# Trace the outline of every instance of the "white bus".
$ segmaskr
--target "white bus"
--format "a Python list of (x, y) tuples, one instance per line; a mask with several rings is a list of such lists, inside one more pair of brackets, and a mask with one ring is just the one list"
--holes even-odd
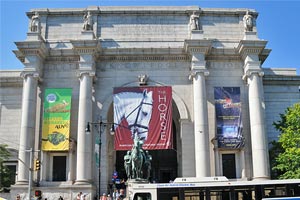
[(144, 183), (128, 181), (127, 196), (129, 200), (261, 200), (264, 198), (287, 197), (293, 197), (300, 196), (300, 179), (280, 180), (250, 181), (230, 181), (225, 177), (208, 177), (203, 179), (191, 178), (177, 178), (173, 183)]

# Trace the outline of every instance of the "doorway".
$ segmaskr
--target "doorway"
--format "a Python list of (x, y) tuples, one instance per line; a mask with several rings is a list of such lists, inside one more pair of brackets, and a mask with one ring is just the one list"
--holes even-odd
[(52, 181), (66, 181), (66, 156), (53, 156), (53, 166), (52, 177)]
[(236, 158), (235, 154), (222, 154), (222, 164), (223, 176), (227, 177), (229, 179), (236, 179), (236, 163), (235, 158)]

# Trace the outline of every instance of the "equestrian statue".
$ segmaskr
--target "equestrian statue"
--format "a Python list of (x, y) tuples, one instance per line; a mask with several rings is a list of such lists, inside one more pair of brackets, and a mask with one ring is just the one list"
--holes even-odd
[(126, 155), (124, 157), (124, 166), (126, 171), (127, 177), (130, 179), (143, 180), (149, 180), (151, 168), (151, 163), (152, 157), (149, 153), (148, 151), (144, 151), (142, 147), (143, 146), (143, 142), (144, 141), (139, 138), (138, 134), (135, 134), (133, 146), (131, 151), (128, 151)]

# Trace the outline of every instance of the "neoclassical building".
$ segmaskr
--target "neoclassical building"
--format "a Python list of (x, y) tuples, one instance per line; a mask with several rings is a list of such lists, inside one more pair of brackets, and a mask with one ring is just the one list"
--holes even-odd
[[(192, 177), (225, 176), (231, 179), (253, 180), (270, 179), (268, 143), (277, 138), (277, 133), (272, 124), (286, 108), (299, 101), (300, 76), (296, 74), (296, 69), (283, 68), (271, 69), (263, 68), (263, 64), (272, 50), (265, 48), (268, 41), (258, 38), (256, 24), (258, 13), (252, 9), (220, 9), (200, 8), (195, 6), (175, 7), (100, 7), (94, 6), (86, 8), (36, 9), (26, 12), (29, 19), (27, 36), (25, 40), (16, 42), (15, 56), (25, 65), (22, 71), (0, 71), (0, 123), (1, 143), (7, 143), (10, 149), (18, 152), (18, 156), (7, 162), (17, 168), (16, 183), (11, 190), (11, 200), (18, 193), (24, 198), (28, 193), (28, 185), (34, 190), (41, 190), (43, 197), (50, 199), (62, 196), (66, 199), (74, 199), (79, 191), (87, 194), (89, 200), (100, 193), (109, 192), (112, 186), (112, 174), (117, 171), (119, 179), (127, 178), (124, 168), (124, 160), (125, 150), (115, 150), (115, 135), (110, 135), (110, 124), (114, 123), (114, 88), (171, 87), (172, 94), (171, 119), (171, 148), (150, 150), (152, 157), (151, 179), (160, 182), (167, 182), (177, 177)], [(46, 126), (55, 122), (57, 130), (67, 130), (67, 135), (59, 135), (57, 131), (51, 137), (45, 133)], [(65, 95), (62, 102), (64, 107), (49, 108), (48, 105)], [(41, 169), (29, 171), (29, 167), (33, 168), (36, 159), (41, 160)], [(86, 128), (88, 122), (93, 123), (91, 133), (87, 133)], [(59, 97), (53, 95), (54, 91), (63, 91)], [(46, 141), (52, 141), (52, 147), (47, 146)], [(59, 110), (64, 116), (57, 116)], [(95, 152), (100, 153), (100, 158), (96, 156)], [(59, 144), (65, 140), (64, 146)]]

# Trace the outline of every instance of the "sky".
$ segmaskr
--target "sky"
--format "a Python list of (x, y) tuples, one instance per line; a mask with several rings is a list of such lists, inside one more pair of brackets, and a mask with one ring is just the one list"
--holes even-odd
[(300, 0), (211, 0), (0, 0), (0, 70), (18, 70), (23, 68), (22, 64), (16, 57), (12, 51), (17, 49), (14, 42), (25, 40), (29, 21), (25, 13), (34, 8), (86, 8), (89, 6), (198, 6), (201, 8), (246, 8), (255, 9), (259, 14), (257, 21), (256, 20), (259, 39), (268, 40), (267, 48), (272, 50), (269, 56), (262, 66), (265, 68), (296, 68), (299, 76), (300, 72)]

